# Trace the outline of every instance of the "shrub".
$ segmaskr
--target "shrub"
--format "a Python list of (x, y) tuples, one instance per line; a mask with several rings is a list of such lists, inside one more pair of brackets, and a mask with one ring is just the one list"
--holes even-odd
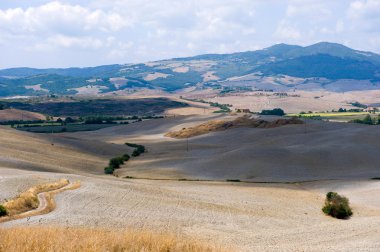
[(0, 217), (5, 216), (9, 213), (7, 211), (6, 209), (3, 205), (0, 205)]
[(350, 217), (353, 214), (351, 209), (349, 205), (349, 201), (346, 197), (342, 196), (335, 192), (328, 192), (326, 195), (325, 205), (322, 209), (322, 211), (326, 214), (339, 219), (346, 219)]
[(259, 114), (264, 115), (274, 115), (281, 116), (285, 115), (285, 112), (280, 108), (274, 108), (276, 109), (268, 110), (261, 110), (263, 111)]
[(130, 158), (131, 157), (127, 154), (124, 154), (122, 157), (124, 162), (127, 162)]
[(120, 165), (124, 164), (124, 162), (123, 157), (117, 157), (110, 159), (109, 164), (109, 166), (115, 169), (120, 168)]
[(141, 154), (146, 152), (145, 146), (137, 144), (129, 143), (125, 143), (127, 146), (135, 148), (136, 149), (132, 152), (132, 156), (135, 157), (139, 156)]
[(114, 170), (114, 168), (110, 167), (105, 167), (104, 169), (104, 173), (107, 174), (113, 174)]
[(355, 123), (357, 123), (370, 125), (376, 124), (375, 123), (374, 119), (373, 121), (370, 115), (365, 115), (367, 116), (363, 119), (362, 120), (360, 119), (351, 120), (350, 122)]
[(136, 157), (140, 155), (141, 154), (136, 148), (132, 153), (132, 157)]

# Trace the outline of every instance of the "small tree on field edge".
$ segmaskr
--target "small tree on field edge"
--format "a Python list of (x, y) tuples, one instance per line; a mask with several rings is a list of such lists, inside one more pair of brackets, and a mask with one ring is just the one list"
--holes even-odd
[(353, 214), (351, 209), (349, 205), (349, 201), (346, 197), (342, 196), (335, 192), (329, 192), (326, 194), (325, 205), (322, 209), (322, 211), (326, 214), (338, 219), (345, 219), (349, 218)]

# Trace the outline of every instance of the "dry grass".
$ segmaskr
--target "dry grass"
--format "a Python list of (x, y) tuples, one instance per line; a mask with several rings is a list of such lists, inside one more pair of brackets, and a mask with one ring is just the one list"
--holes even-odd
[(20, 195), (13, 199), (4, 203), (3, 205), (7, 210), (10, 216), (16, 215), (37, 208), (39, 204), (38, 197), (39, 193), (51, 191), (59, 189), (69, 184), (69, 181), (66, 179), (62, 179), (57, 182), (39, 185), (35, 186), (20, 194)]
[(23, 227), (19, 228), (0, 229), (0, 252), (7, 251), (11, 252), (16, 251), (21, 252), (26, 251), (30, 252), (73, 251), (142, 251), (166, 252), (171, 251), (192, 252), (203, 251), (223, 251), (213, 246), (208, 246), (194, 240), (167, 234), (156, 234), (146, 231), (138, 231), (130, 230), (126, 231), (97, 229), (75, 228), (43, 227)]
[(36, 120), (45, 120), (46, 118), (47, 117), (43, 115), (38, 113), (23, 110), (13, 109), (7, 109), (3, 110), (0, 110), (0, 121), (4, 121), (21, 120), (31, 121)]
[[(36, 186), (31, 188), (14, 199), (7, 202), (2, 205), (7, 209), (8, 215), (0, 218), (0, 223), (13, 220), (18, 219), (34, 216), (48, 213), (54, 210), (56, 206), (54, 199), (54, 197), (56, 194), (66, 190), (73, 190), (79, 188), (81, 185), (79, 181), (69, 184), (69, 181), (65, 179), (62, 179), (54, 183), (45, 184)], [(40, 203), (38, 199), (38, 194), (43, 192), (46, 200), (46, 204), (42, 207), (39, 207)]]
[(181, 130), (173, 132), (170, 132), (165, 135), (166, 136), (179, 139), (188, 138), (205, 134), (210, 133), (208, 132), (222, 131), (233, 128), (243, 127), (262, 128), (273, 128), (291, 124), (302, 124), (303, 122), (297, 118), (285, 119), (278, 119), (274, 121), (267, 121), (259, 119), (252, 119), (246, 116), (245, 116), (234, 119), (233, 121), (217, 120), (210, 121), (196, 126), (188, 128), (184, 128)]

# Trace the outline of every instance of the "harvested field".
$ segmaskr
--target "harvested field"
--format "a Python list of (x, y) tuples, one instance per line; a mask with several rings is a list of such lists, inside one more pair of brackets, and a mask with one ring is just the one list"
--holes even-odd
[[(270, 184), (219, 182), (129, 180), (106, 177), (69, 176), (70, 180), (81, 180), (82, 185), (78, 190), (62, 192), (56, 196), (57, 207), (52, 213), (0, 224), (5, 229), (16, 227), (44, 227), (48, 226), (81, 228), (114, 230), (121, 234), (126, 230), (149, 230), (154, 233), (173, 234), (178, 237), (189, 237), (203, 244), (217, 245), (229, 251), (324, 251), (328, 249), (332, 251), (377, 251), (380, 246), (380, 201), (376, 196), (380, 191), (380, 181), (318, 181), (306, 183), (284, 184)], [(337, 220), (327, 216), (321, 211), (326, 192), (337, 191), (348, 197), (355, 215), (348, 221)], [(34, 173), (46, 177), (57, 176), (53, 173)], [(13, 170), (13, 174), (23, 175), (23, 171)], [(7, 176), (3, 176), (2, 183), (7, 183)], [(63, 239), (70, 243), (70, 239)]]
[[(41, 183), (48, 183), (64, 176), (71, 181), (81, 180), (81, 187), (76, 190), (59, 193), (55, 196), (56, 206), (55, 211), (42, 215), (1, 223), (0, 240), (7, 230), (31, 228), (78, 230), (106, 230), (121, 235), (132, 230), (148, 230), (156, 234), (172, 234), (184, 241), (195, 240), (202, 245), (220, 246), (229, 251), (379, 251), (380, 228), (380, 181), (370, 179), (380, 176), (379, 169), (380, 161), (378, 136), (380, 128), (354, 124), (331, 123), (304, 119), (307, 124), (295, 124), (277, 127), (274, 122), (279, 118), (265, 116), (255, 119), (270, 122), (271, 128), (246, 127), (252, 124), (251, 119), (242, 119), (232, 115), (178, 116), (101, 129), (97, 131), (55, 134), (34, 134), (1, 127), (0, 142), (0, 198), (13, 197), (26, 189), (24, 185), (32, 186)], [(354, 213), (351, 219), (342, 221), (325, 216), (321, 210), (327, 191), (335, 191), (348, 197)], [(198, 126), (211, 121), (229, 121), (242, 126), (193, 137), (187, 140), (165, 137), (165, 133)], [(114, 173), (120, 177), (100, 175), (109, 158), (133, 151), (125, 142), (144, 145), (147, 149), (146, 153), (130, 160)], [(61, 243), (75, 242), (64, 237), (71, 237), (64, 235)], [(104, 234), (110, 241), (117, 242), (119, 238), (115, 239)], [(127, 176), (137, 178), (126, 180)], [(9, 240), (16, 239), (14, 234)]]
[(5, 110), (0, 110), (0, 122), (13, 121), (22, 121), (20, 120), (27, 121), (31, 121), (44, 120), (47, 118), (44, 115), (39, 113), (16, 109), (3, 109)]

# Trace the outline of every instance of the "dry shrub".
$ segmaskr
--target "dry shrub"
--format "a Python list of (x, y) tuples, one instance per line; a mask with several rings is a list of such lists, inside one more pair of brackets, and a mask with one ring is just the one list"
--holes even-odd
[(3, 205), (7, 210), (10, 216), (19, 214), (25, 212), (29, 211), (38, 207), (39, 205), (39, 201), (37, 195), (42, 192), (46, 192), (56, 190), (61, 188), (69, 184), (69, 181), (66, 179), (62, 179), (57, 182), (39, 185), (35, 186), (20, 194), (20, 195), (13, 199), (4, 203)]
[(272, 121), (267, 121), (260, 119), (255, 119), (245, 116), (234, 119), (233, 121), (217, 120), (212, 120), (196, 126), (182, 129), (178, 131), (170, 132), (165, 135), (169, 137), (181, 139), (188, 138), (201, 135), (206, 134), (210, 132), (223, 131), (232, 128), (244, 127), (259, 128), (272, 128), (279, 127), (292, 124), (303, 124), (303, 121), (296, 118), (284, 119), (283, 118)]
[(178, 251), (184, 252), (217, 251), (223, 251), (213, 246), (208, 246), (194, 240), (167, 234), (157, 234), (145, 231), (126, 230), (128, 231), (79, 228), (38, 227), (19, 227), (21, 228), (0, 229), (0, 251), (16, 251), (21, 252), (26, 251), (30, 252), (71, 251), (145, 251), (161, 252)]
[(342, 196), (335, 192), (328, 192), (326, 195), (325, 205), (322, 209), (322, 211), (326, 214), (339, 219), (345, 219), (349, 218), (353, 214), (351, 209), (349, 205), (349, 201), (346, 197)]

